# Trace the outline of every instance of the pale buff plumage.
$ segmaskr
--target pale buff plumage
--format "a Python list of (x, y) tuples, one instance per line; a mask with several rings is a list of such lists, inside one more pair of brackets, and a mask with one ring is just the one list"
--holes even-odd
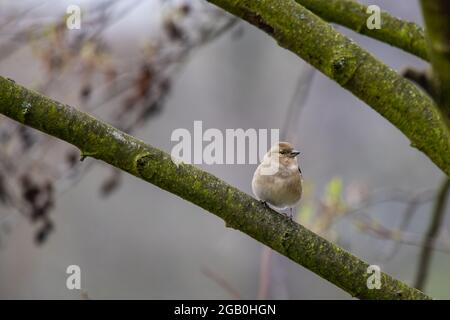
[[(253, 177), (252, 184), (252, 188), (253, 192), (258, 199), (280, 209), (291, 208), (296, 206), (300, 200), (302, 192), (302, 175), (296, 157), (299, 153), (289, 143), (281, 142), (275, 145), (268, 151), (263, 160), (256, 170)], [(278, 169), (267, 175), (269, 167)]]

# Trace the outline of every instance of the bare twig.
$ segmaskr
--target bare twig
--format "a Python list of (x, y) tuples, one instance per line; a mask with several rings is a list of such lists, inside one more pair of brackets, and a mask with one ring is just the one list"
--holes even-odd
[(258, 294), (258, 299), (263, 300), (268, 299), (270, 282), (271, 259), (272, 255), (272, 250), (265, 245), (262, 249), (260, 263), (259, 285)]
[(220, 275), (214, 271), (206, 267), (203, 267), (201, 271), (204, 275), (211, 279), (215, 282), (222, 288), (234, 299), (242, 299), (242, 298), (239, 292), (224, 278)]
[[(418, 193), (413, 197), (406, 207), (404, 212), (402, 221), (399, 227), (399, 231), (402, 232), (407, 229), (413, 217), (422, 203), (424, 203), (423, 199), (425, 194), (428, 197), (427, 193)], [(385, 258), (386, 261), (392, 258), (397, 254), (401, 244), (399, 241), (395, 241), (390, 251)]]
[[(420, 235), (389, 228), (383, 225), (378, 221), (372, 218), (371, 219), (368, 215), (364, 215), (354, 220), (355, 225), (362, 231), (366, 232), (367, 234), (382, 240), (389, 240), (394, 241), (399, 244), (407, 245), (411, 246), (420, 247), (423, 245), (420, 240)], [(447, 241), (442, 241), (439, 243), (437, 243), (437, 239), (434, 239), (434, 243), (427, 245), (430, 249), (438, 251), (443, 253), (450, 254), (450, 243)]]
[(421, 290), (424, 288), (427, 278), (429, 271), (429, 267), (431, 263), (432, 257), (432, 246), (434, 242), (439, 230), (444, 217), (448, 191), (450, 188), (450, 180), (446, 177), (438, 193), (434, 207), (429, 227), (427, 232), (423, 241), (422, 249), (420, 254), (419, 265), (416, 277), (415, 283), (415, 287)]

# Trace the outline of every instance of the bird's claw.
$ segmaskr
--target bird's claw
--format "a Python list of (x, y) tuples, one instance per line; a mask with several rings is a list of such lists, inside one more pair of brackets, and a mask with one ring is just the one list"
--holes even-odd
[(287, 215), (288, 217), (292, 222), (293, 218), (293, 211), (291, 207), (288, 214)]

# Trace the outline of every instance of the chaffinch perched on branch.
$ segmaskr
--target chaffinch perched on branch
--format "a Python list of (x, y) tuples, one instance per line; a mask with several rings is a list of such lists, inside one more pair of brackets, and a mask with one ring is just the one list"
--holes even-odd
[(257, 168), (254, 174), (252, 182), (252, 190), (257, 199), (261, 201), (265, 204), (269, 204), (280, 209), (290, 208), (290, 218), (292, 218), (292, 208), (296, 206), (300, 200), (302, 193), (302, 174), (296, 158), (300, 152), (293, 149), (292, 145), (286, 142), (280, 142), (272, 147), (265, 155), (262, 162)]

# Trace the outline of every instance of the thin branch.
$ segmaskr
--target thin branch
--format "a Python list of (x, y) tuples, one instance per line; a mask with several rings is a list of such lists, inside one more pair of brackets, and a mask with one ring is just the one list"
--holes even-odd
[[(391, 190), (385, 194), (377, 194), (371, 195), (371, 197), (363, 201), (357, 206), (347, 208), (341, 212), (338, 213), (334, 219), (333, 224), (343, 219), (353, 218), (362, 211), (381, 204), (390, 202), (405, 203), (411, 205), (411, 201), (415, 201), (414, 207), (430, 201), (433, 199), (431, 194), (432, 190), (426, 190), (420, 193), (416, 196), (414, 200), (411, 200), (410, 197), (403, 193), (395, 190)], [(411, 212), (408, 207), (404, 215), (411, 215), (415, 212)], [(320, 204), (323, 202), (319, 199), (316, 201)], [(405, 221), (406, 225), (403, 227), (407, 226), (408, 221)]]
[[(413, 233), (409, 233), (396, 229), (392, 229), (382, 225), (379, 221), (374, 219), (367, 215), (362, 215), (359, 217), (354, 219), (354, 223), (356, 227), (360, 230), (365, 232), (369, 235), (381, 240), (389, 240), (402, 245), (407, 245), (417, 247), (421, 247), (424, 245), (420, 240), (420, 235)], [(443, 241), (438, 244), (438, 239), (434, 239), (433, 244), (426, 246), (433, 250), (441, 252), (446, 254), (450, 254), (450, 245), (448, 241)]]
[(389, 121), (408, 137), (412, 146), (423, 152), (450, 177), (450, 132), (435, 103), (427, 94), (384, 64), (354, 42), (338, 32), (329, 24), (293, 0), (207, 0), (210, 2), (241, 18), (263, 30), (277, 40), (279, 45), (291, 51), (351, 92), (365, 102)]
[(240, 294), (227, 280), (217, 273), (211, 269), (206, 267), (202, 267), (201, 271), (205, 276), (211, 279), (227, 292), (229, 294), (231, 298), (239, 300), (242, 299), (242, 298)]
[(264, 245), (261, 252), (260, 264), (259, 283), (258, 295), (258, 299), (263, 300), (267, 300), (269, 295), (270, 281), (270, 277), (272, 262), (271, 264), (272, 250)]
[(300, 116), (305, 106), (313, 81), (316, 70), (308, 65), (303, 67), (298, 78), (294, 92), (288, 106), (285, 119), (283, 123), (282, 129), (281, 136), (284, 141), (290, 141), (293, 145), (297, 145), (297, 133), (299, 126)]
[(182, 163), (174, 163), (170, 155), (131, 136), (74, 108), (56, 101), (16, 84), (10, 80), (0, 77), (0, 113), (23, 124), (65, 141), (79, 148), (83, 157), (89, 156), (101, 160), (195, 204), (224, 220), (227, 227), (239, 230), (320, 276), (346, 291), (354, 297), (368, 299), (431, 299), (427, 295), (384, 273), (380, 274), (382, 286), (377, 290), (372, 290), (367, 287), (367, 271), (369, 264), (291, 220), (267, 207), (255, 199), (219, 179), (213, 175), (201, 170), (195, 166)]
[(335, 23), (346, 27), (354, 31), (381, 41), (404, 50), (425, 60), (428, 60), (427, 48), (424, 29), (413, 22), (405, 21), (391, 15), (385, 11), (381, 11), (381, 29), (371, 29), (367, 28), (367, 20), (370, 15), (367, 12), (368, 7), (354, 0), (294, 0), (327, 21)]
[[(410, 223), (413, 217), (417, 211), (419, 207), (423, 202), (422, 199), (425, 193), (420, 193), (418, 194), (417, 194), (411, 199), (406, 207), (404, 212), (402, 221), (398, 229), (400, 232), (404, 232), (406, 230)], [(397, 254), (400, 247), (400, 242), (395, 241), (390, 252), (385, 258), (386, 261), (392, 258)]]
[(432, 249), (434, 242), (444, 218), (447, 198), (450, 187), (450, 179), (446, 178), (442, 185), (438, 193), (432, 214), (430, 224), (427, 232), (423, 241), (422, 248), (420, 255), (419, 264), (415, 282), (415, 287), (420, 290), (424, 289), (427, 278), (429, 272), (429, 268), (431, 263), (433, 250)]

